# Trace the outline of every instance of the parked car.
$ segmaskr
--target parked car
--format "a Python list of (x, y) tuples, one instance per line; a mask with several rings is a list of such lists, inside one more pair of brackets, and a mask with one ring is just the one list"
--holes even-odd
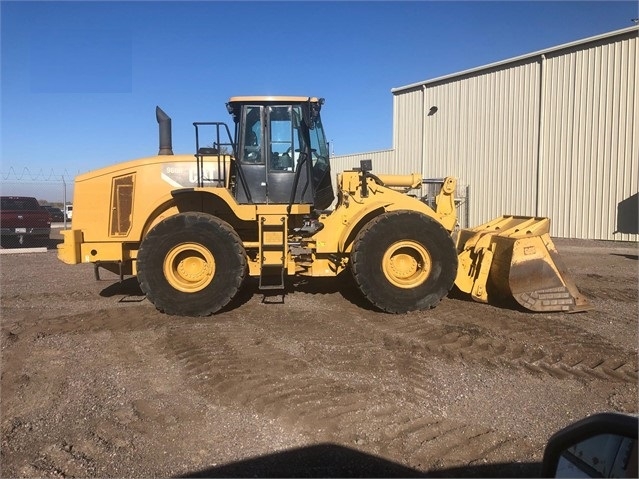
[(51, 230), (51, 220), (49, 212), (40, 206), (36, 198), (19, 196), (2, 196), (0, 199), (0, 241), (3, 246), (8, 245), (18, 245), (22, 246), (31, 240), (35, 243), (44, 245), (48, 242)]
[(72, 214), (73, 206), (70, 204), (64, 206), (64, 211), (68, 220), (71, 220), (72, 218)]
[(44, 205), (43, 204), (43, 208), (45, 208), (49, 213), (51, 217), (51, 221), (54, 222), (64, 222), (65, 218), (65, 216), (63, 212), (58, 208), (52, 206)]

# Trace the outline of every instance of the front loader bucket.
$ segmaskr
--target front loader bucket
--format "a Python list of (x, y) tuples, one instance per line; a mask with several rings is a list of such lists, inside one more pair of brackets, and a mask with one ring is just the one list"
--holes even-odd
[(460, 290), (470, 294), (474, 300), (482, 302), (502, 302), (513, 299), (525, 309), (538, 312), (550, 312), (555, 311), (574, 312), (592, 309), (591, 305), (580, 293), (568, 273), (549, 235), (550, 220), (546, 218), (515, 216), (503, 216), (475, 228), (460, 231), (457, 240), (459, 266), (455, 283)]

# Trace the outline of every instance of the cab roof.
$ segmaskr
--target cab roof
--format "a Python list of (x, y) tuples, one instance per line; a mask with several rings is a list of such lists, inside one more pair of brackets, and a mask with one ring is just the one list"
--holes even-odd
[(323, 103), (324, 98), (300, 96), (237, 96), (229, 98), (229, 103), (301, 103), (306, 102), (319, 103)]

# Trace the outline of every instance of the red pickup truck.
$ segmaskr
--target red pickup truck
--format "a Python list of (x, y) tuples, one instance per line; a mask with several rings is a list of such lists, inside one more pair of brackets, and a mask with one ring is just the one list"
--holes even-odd
[(36, 198), (31, 197), (13, 196), (0, 196), (0, 233), (2, 246), (26, 245), (29, 242), (35, 245), (45, 246), (48, 242), (51, 230), (51, 220), (48, 211), (40, 206)]

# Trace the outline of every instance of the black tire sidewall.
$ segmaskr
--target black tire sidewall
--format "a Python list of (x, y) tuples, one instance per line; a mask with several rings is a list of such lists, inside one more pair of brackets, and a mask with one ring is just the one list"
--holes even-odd
[[(450, 291), (455, 279), (457, 268), (457, 256), (454, 243), (449, 233), (435, 220), (421, 213), (406, 211), (397, 211), (382, 214), (369, 222), (360, 232), (355, 239), (352, 258), (352, 270), (356, 281), (362, 292), (374, 305), (387, 312), (396, 313), (432, 308)], [(414, 288), (400, 288), (389, 282), (382, 269), (382, 259), (389, 247), (397, 242), (406, 240), (415, 241), (423, 246), (429, 253), (431, 262), (431, 270), (427, 280)]]
[[(138, 256), (138, 279), (142, 290), (150, 301), (160, 310), (168, 314), (192, 316), (205, 316), (213, 313), (224, 307), (235, 295), (244, 280), (246, 268), (246, 257), (241, 241), (230, 225), (211, 215), (200, 213), (182, 213), (169, 218), (155, 226), (142, 241)], [(167, 280), (164, 273), (164, 260), (171, 249), (182, 243), (197, 243), (208, 249), (215, 259), (215, 271), (211, 282), (201, 290), (193, 293), (188, 293), (177, 290)]]

